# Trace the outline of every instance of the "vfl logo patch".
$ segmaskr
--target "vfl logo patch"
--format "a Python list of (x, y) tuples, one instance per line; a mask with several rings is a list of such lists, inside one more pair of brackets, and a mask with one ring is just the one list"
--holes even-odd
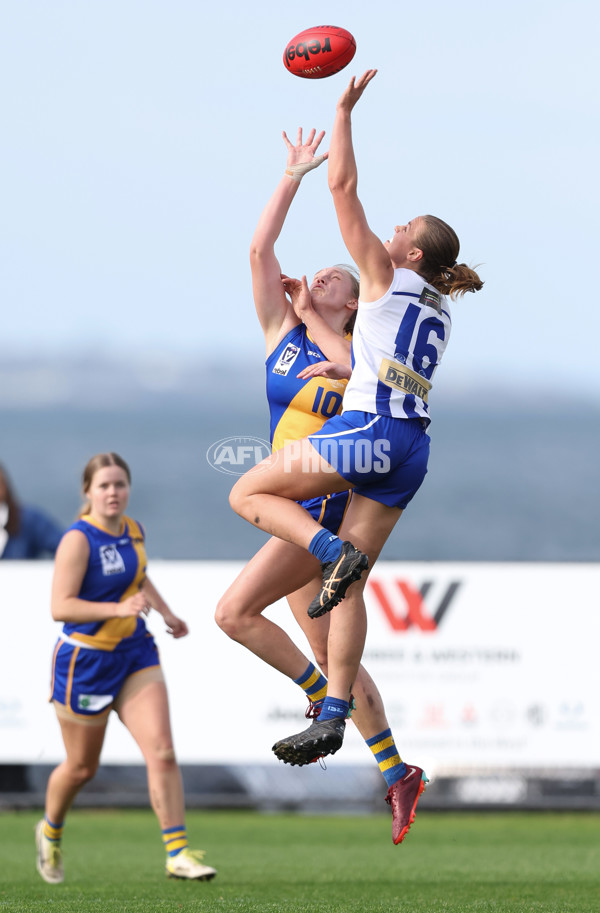
[(115, 545), (105, 545), (99, 547), (99, 553), (101, 561), (103, 575), (108, 576), (125, 572), (125, 566), (122, 557)]
[(424, 288), (419, 299), (420, 304), (434, 308), (438, 313), (442, 313), (441, 304), (441, 295), (433, 290), (426, 288)]
[(300, 351), (299, 347), (290, 343), (289, 342), (272, 370), (273, 373), (283, 376), (287, 376)]

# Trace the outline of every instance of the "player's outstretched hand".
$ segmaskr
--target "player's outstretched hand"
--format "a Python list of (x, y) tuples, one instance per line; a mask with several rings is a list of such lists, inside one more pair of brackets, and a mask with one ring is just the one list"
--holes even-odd
[(302, 136), (302, 128), (300, 127), (297, 132), (296, 145), (292, 144), (284, 130), (282, 135), (288, 151), (287, 158), (286, 174), (298, 181), (309, 171), (319, 166), (328, 156), (328, 152), (316, 155), (317, 150), (326, 132), (322, 130), (318, 135), (313, 127), (304, 143)]
[(348, 86), (340, 98), (337, 105), (338, 109), (351, 111), (359, 100), (367, 86), (377, 73), (377, 69), (369, 69), (361, 77), (357, 78), (353, 76)]

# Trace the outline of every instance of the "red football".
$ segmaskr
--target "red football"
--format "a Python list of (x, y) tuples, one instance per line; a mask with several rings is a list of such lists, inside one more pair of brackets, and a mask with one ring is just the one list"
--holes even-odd
[(331, 76), (344, 68), (352, 59), (356, 50), (356, 44), (353, 36), (345, 29), (329, 25), (323, 25), (303, 30), (288, 43), (283, 54), (284, 65), (291, 73), (297, 76), (310, 79), (317, 79)]

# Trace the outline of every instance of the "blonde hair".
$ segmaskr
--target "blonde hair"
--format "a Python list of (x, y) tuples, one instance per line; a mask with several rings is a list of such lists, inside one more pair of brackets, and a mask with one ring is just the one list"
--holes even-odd
[[(88, 492), (94, 476), (98, 470), (111, 466), (118, 466), (124, 471), (127, 477), (129, 484), (131, 484), (131, 473), (128, 465), (123, 458), (113, 452), (107, 452), (98, 454), (92, 457), (85, 466), (82, 476), (82, 488), (84, 495)], [(78, 517), (83, 516), (90, 512), (90, 505), (88, 500), (79, 510)]]
[(434, 216), (426, 215), (420, 218), (425, 227), (420, 230), (416, 243), (422, 251), (423, 257), (419, 264), (418, 273), (443, 295), (448, 295), (452, 298), (463, 295), (468, 291), (475, 292), (481, 289), (484, 283), (475, 271), (466, 264), (457, 262), (460, 246), (458, 237), (452, 228), (442, 220)]
[[(360, 279), (358, 269), (354, 266), (346, 264), (336, 264), (331, 268), (340, 270), (350, 280), (352, 296), (358, 301), (360, 294)], [(350, 315), (344, 327), (344, 335), (352, 334), (357, 315), (357, 310), (354, 310)]]

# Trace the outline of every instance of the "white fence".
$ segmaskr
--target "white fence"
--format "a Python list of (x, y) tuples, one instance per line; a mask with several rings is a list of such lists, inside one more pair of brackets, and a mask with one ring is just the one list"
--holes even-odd
[[(465, 769), (496, 772), (508, 769), (600, 769), (600, 694), (597, 658), (600, 629), (600, 566), (591, 564), (381, 563), (373, 571), (366, 590), (369, 627), (364, 663), (380, 688), (401, 755), (439, 776), (455, 776)], [(148, 622), (159, 644), (170, 693), (177, 755), (183, 764), (232, 764), (231, 736), (234, 730), (236, 763), (279, 765), (269, 749), (276, 739), (303, 726), (306, 701), (296, 686), (228, 639), (212, 619), (218, 598), (243, 565), (237, 562), (152, 562), (149, 574), (175, 612), (188, 621), (191, 636), (174, 642), (164, 631), (160, 617), (151, 615)], [(54, 712), (47, 702), (51, 652), (60, 627), (49, 618), (51, 562), (0, 562), (0, 593), (3, 635), (0, 641), (0, 764), (53, 764), (64, 757)], [(115, 717), (111, 722), (103, 754), (104, 763), (139, 764), (139, 749)], [(373, 764), (372, 756), (351, 725), (343, 749), (328, 765)], [(283, 600), (268, 610), (304, 647), (305, 642)]]

